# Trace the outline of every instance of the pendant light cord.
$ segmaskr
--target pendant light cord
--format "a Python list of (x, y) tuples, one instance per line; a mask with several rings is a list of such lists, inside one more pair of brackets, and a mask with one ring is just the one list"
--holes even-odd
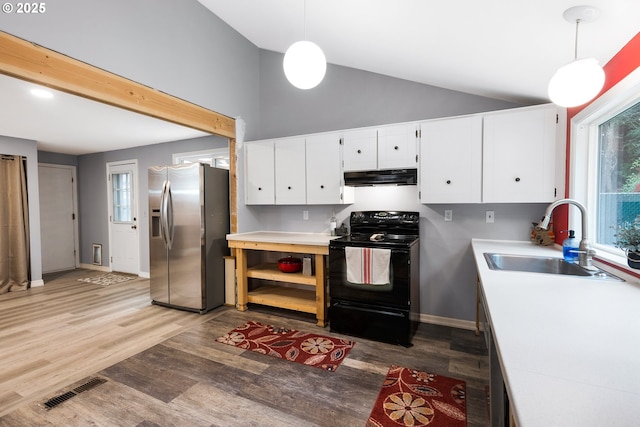
[(578, 54), (578, 34), (579, 24), (581, 20), (580, 19), (576, 19), (575, 41), (574, 52), (574, 60), (577, 60)]
[(306, 0), (304, 0), (303, 5), (303, 40), (307, 41), (306, 24)]

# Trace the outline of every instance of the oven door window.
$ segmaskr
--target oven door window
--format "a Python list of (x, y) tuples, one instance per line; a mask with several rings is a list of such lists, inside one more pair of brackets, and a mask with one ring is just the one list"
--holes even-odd
[(410, 251), (403, 249), (392, 249), (390, 263), (390, 283), (385, 285), (366, 285), (347, 282), (347, 271), (344, 247), (330, 247), (329, 258), (330, 296), (332, 300), (341, 300), (369, 304), (376, 304), (385, 306), (406, 308), (410, 297)]

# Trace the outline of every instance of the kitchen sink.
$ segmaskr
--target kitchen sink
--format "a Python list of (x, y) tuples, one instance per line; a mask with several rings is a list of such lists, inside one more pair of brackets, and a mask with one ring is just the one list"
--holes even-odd
[(513, 271), (562, 275), (579, 276), (586, 278), (605, 280), (615, 280), (622, 281), (624, 280), (596, 267), (582, 267), (577, 264), (570, 263), (561, 258), (536, 256), (518, 255), (491, 253), (484, 253), (484, 256), (490, 269), (494, 270)]

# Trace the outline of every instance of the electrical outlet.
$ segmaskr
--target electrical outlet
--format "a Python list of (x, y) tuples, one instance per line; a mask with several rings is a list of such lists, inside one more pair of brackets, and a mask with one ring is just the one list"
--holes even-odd
[(453, 221), (452, 212), (452, 210), (445, 210), (444, 213), (444, 221), (449, 222)]
[(303, 220), (308, 220), (309, 218), (309, 211), (305, 210), (303, 212)]
[(494, 211), (486, 211), (486, 223), (494, 223)]

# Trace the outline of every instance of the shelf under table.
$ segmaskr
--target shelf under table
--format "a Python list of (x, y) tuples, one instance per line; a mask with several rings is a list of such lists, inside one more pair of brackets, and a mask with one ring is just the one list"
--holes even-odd
[(311, 276), (300, 273), (284, 273), (279, 270), (276, 263), (269, 263), (265, 264), (261, 264), (257, 266), (248, 268), (247, 271), (247, 277), (268, 280), (293, 283), (307, 285), (315, 287), (316, 285), (316, 277), (312, 275)]
[(264, 285), (248, 292), (247, 297), (248, 302), (276, 307), (309, 313), (316, 314), (316, 297), (314, 291), (281, 286), (276, 286)]

